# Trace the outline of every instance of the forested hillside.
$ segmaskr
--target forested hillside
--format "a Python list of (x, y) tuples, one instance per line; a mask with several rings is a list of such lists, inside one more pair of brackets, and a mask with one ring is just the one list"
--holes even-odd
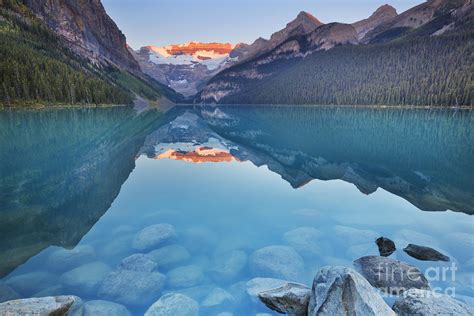
[(281, 104), (330, 104), (347, 105), (351, 104), (408, 105), (474, 105), (472, 53), (473, 49), (473, 33), (469, 31), (458, 34), (435, 37), (419, 37), (382, 44), (354, 46), (350, 45), (338, 47), (331, 50), (318, 52), (304, 59), (282, 65), (271, 65), (272, 69), (263, 67), (262, 72), (275, 73), (261, 80), (247, 81), (239, 93), (222, 99), (220, 103)]
[(174, 92), (151, 79), (145, 79), (146, 75), (138, 76), (111, 64), (96, 65), (72, 52), (59, 37), (52, 31), (25, 6), (21, 0), (0, 0), (0, 106), (17, 106), (75, 104), (131, 104), (136, 94), (153, 101), (157, 100), (164, 95), (178, 97)]

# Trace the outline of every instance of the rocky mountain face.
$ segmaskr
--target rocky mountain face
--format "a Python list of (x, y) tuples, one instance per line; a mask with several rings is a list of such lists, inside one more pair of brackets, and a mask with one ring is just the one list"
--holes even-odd
[(356, 30), (359, 40), (365, 37), (366, 34), (381, 25), (383, 25), (391, 21), (398, 16), (396, 9), (389, 5), (384, 5), (380, 7), (368, 18), (352, 24), (352, 25)]
[(160, 82), (186, 96), (191, 96), (196, 94), (206, 83), (211, 78), (223, 69), (232, 65), (235, 60), (229, 56), (235, 45), (227, 43), (207, 43), (191, 42), (186, 44), (172, 45), (164, 47), (149, 46), (143, 47), (137, 51), (132, 51), (143, 72)]
[(76, 53), (82, 57), (96, 64), (102, 64), (105, 62), (109, 62), (127, 70), (135, 72), (139, 72), (139, 65), (127, 49), (126, 39), (115, 23), (107, 14), (100, 0), (25, 0), (25, 4), (41, 19), (52, 29), (65, 40), (70, 48)]
[(247, 44), (238, 44), (234, 50), (230, 54), (231, 57), (235, 57), (240, 61), (247, 60), (272, 50), (286, 41), (291, 37), (305, 35), (313, 31), (318, 27), (324, 25), (319, 20), (309, 13), (302, 10), (295, 19), (287, 24), (285, 28), (273, 34), (272, 35), (269, 40), (259, 38), (253, 43), (249, 45)]
[[(283, 30), (274, 34), (269, 41), (259, 39), (253, 45), (239, 46), (229, 55), (238, 57), (239, 61), (233, 66), (226, 69), (213, 78), (209, 82), (195, 98), (195, 102), (208, 103), (225, 103), (230, 96), (246, 93), (250, 85), (254, 86), (263, 80), (269, 81), (275, 76), (317, 52), (330, 50), (336, 46), (349, 45), (363, 45), (390, 41), (396, 38), (413, 38), (418, 35), (427, 38), (442, 34), (448, 31), (463, 27), (468, 30), (467, 25), (472, 22), (472, 0), (430, 0), (399, 15), (393, 7), (386, 5), (379, 8), (368, 18), (353, 24), (332, 23), (323, 24), (314, 18), (310, 18), (308, 14), (302, 13)], [(333, 69), (329, 72), (332, 77), (339, 70)], [(272, 103), (275, 101), (266, 99), (265, 102)], [(234, 99), (230, 103), (240, 102)], [(292, 82), (298, 81), (294, 77)]]

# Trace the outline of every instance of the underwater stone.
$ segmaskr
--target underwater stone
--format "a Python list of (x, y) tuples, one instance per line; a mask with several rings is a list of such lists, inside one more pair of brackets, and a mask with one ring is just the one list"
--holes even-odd
[(250, 268), (254, 276), (259, 277), (279, 278), (297, 282), (302, 276), (304, 269), (304, 263), (302, 258), (293, 248), (286, 246), (281, 246), (277, 245), (275, 246), (271, 246), (259, 249), (252, 253), (249, 260)]
[(99, 315), (110, 316), (130, 316), (132, 315), (128, 309), (123, 305), (108, 301), (102, 300), (93, 300), (85, 303), (83, 308), (84, 316), (95, 316)]
[(157, 266), (157, 263), (153, 260), (152, 260), (150, 256), (143, 254), (134, 254), (132, 255), (127, 257), (122, 260), (118, 267), (120, 269), (136, 271), (149, 272), (153, 271)]
[(164, 286), (166, 278), (163, 274), (156, 272), (133, 271), (120, 269), (112, 272), (105, 278), (99, 290), (99, 295), (104, 297), (112, 301), (121, 303), (127, 305), (139, 305), (148, 304), (160, 296), (161, 291)]
[(174, 244), (176, 245), (171, 245), (160, 248), (152, 251), (147, 254), (158, 264), (159, 269), (167, 269), (178, 264), (188, 261), (191, 257), (187, 249), (182, 246)]
[(133, 241), (133, 248), (140, 250), (148, 250), (157, 247), (175, 240), (177, 236), (175, 230), (174, 226), (170, 224), (156, 224), (147, 227), (141, 230), (135, 237)]
[(98, 286), (111, 270), (109, 266), (101, 262), (94, 262), (92, 263), (86, 264), (76, 268), (61, 275), (60, 282), (65, 285), (71, 289), (75, 292), (80, 292), (84, 294), (90, 293)]
[(283, 239), (284, 242), (293, 248), (301, 255), (304, 257), (312, 257), (320, 255), (321, 251), (320, 246), (320, 242), (322, 234), (319, 230), (311, 227), (300, 227), (289, 231), (284, 234)]
[(145, 313), (145, 316), (178, 316), (176, 315), (185, 316), (199, 316), (199, 306), (197, 302), (190, 298), (184, 295), (180, 294), (172, 293), (174, 294), (167, 294), (163, 296), (151, 306), (149, 308)]
[(93, 247), (89, 245), (80, 245), (71, 250), (63, 249), (59, 249), (53, 252), (49, 257), (47, 263), (52, 269), (60, 271), (66, 271), (83, 264), (93, 261), (96, 257), (96, 253)]
[(248, 258), (246, 253), (241, 250), (236, 250), (221, 254), (215, 256), (213, 261), (213, 265), (210, 269), (210, 273), (213, 278), (217, 281), (230, 281), (236, 278), (242, 270), (246, 267)]
[(201, 303), (201, 306), (205, 314), (215, 314), (228, 308), (235, 304), (235, 300), (233, 296), (228, 292), (221, 288), (214, 288)]
[(197, 285), (201, 283), (204, 279), (204, 275), (201, 268), (195, 265), (188, 265), (186, 266), (178, 267), (168, 272), (167, 276), (168, 280), (168, 286), (174, 288), (179, 288), (192, 287)]
[(3, 283), (0, 283), (0, 303), (1, 303), (12, 300), (19, 299), (20, 297), (20, 295), (8, 285)]
[(407, 247), (403, 249), (407, 254), (414, 258), (425, 261), (447, 261), (445, 262), (451, 261), (449, 257), (432, 248), (413, 244), (408, 244), (408, 246)]

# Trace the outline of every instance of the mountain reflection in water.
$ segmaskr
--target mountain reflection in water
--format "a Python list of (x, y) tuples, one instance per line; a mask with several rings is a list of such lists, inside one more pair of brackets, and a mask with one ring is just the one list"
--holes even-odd
[(425, 212), (450, 210), (470, 214), (474, 213), (474, 183), (471, 178), (474, 173), (474, 139), (473, 130), (474, 116), (471, 111), (326, 107), (262, 107), (228, 106), (224, 107), (176, 107), (164, 115), (150, 110), (137, 115), (131, 108), (75, 109), (32, 111), (0, 111), (0, 146), (2, 153), (0, 160), (0, 276), (4, 276), (31, 257), (51, 245), (72, 249), (109, 208), (135, 166), (135, 158), (141, 154), (156, 158), (169, 158), (193, 162), (250, 161), (257, 166), (264, 166), (278, 174), (295, 189), (315, 179), (322, 180), (340, 179), (353, 184), (364, 194), (370, 194), (381, 188), (403, 198)]

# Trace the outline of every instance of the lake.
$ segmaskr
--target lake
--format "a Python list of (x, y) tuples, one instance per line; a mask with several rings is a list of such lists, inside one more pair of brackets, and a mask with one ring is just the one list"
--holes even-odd
[[(353, 261), (365, 255), (379, 255), (375, 239), (383, 235), (395, 241), (398, 250), (390, 256), (424, 270), (433, 288), (472, 304), (474, 299), (474, 112), (467, 110), (440, 109), (265, 106), (182, 107), (163, 113), (153, 110), (138, 113), (130, 107), (15, 110), (0, 110), (0, 300), (24, 297), (69, 294), (80, 296), (83, 301), (105, 300), (124, 305), (133, 315), (141, 315), (165, 293), (182, 293), (199, 304), (200, 315), (253, 315), (272, 312), (251, 295), (259, 277), (290, 280), (310, 285), (316, 272), (325, 265), (352, 266)], [(419, 261), (401, 250), (409, 243), (433, 247), (451, 258), (450, 262)], [(454, 266), (456, 271), (446, 277), (436, 276), (436, 270)]]

